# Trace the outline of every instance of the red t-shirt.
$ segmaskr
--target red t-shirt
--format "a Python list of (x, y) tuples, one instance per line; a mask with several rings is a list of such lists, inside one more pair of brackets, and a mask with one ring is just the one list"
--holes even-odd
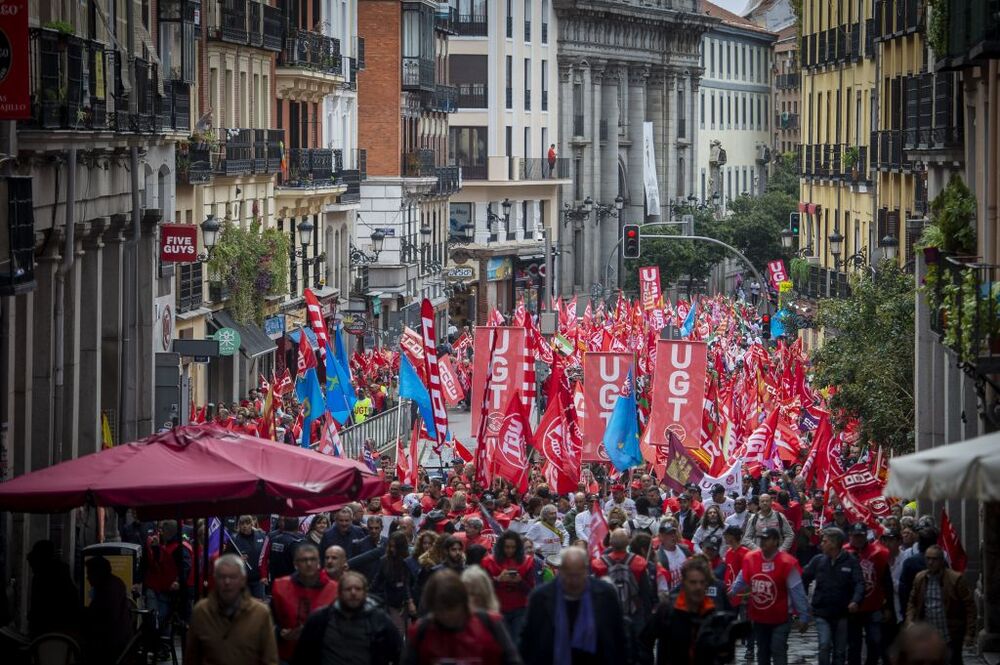
[(889, 550), (879, 543), (870, 543), (860, 552), (855, 551), (849, 544), (844, 550), (854, 553), (858, 557), (864, 581), (865, 594), (859, 608), (860, 612), (872, 612), (881, 609), (885, 601), (885, 590), (881, 582), (886, 574), (889, 566)]
[(401, 495), (398, 499), (393, 499), (391, 493), (386, 493), (381, 498), (381, 508), (384, 514), (392, 516), (401, 516), (404, 512), (403, 499)]
[(797, 560), (790, 554), (780, 551), (769, 561), (765, 559), (762, 550), (755, 550), (746, 554), (742, 563), (742, 575), (749, 588), (748, 617), (751, 621), (771, 625), (782, 624), (789, 620), (788, 576), (791, 572), (799, 568)]
[[(724, 584), (727, 589), (732, 585), (742, 568), (742, 564), (745, 557), (750, 550), (744, 546), (740, 545), (739, 547), (727, 550), (724, 558), (725, 564), (725, 571)], [(736, 604), (740, 604), (743, 600), (738, 598)]]
[[(497, 597), (500, 603), (501, 611), (506, 612), (527, 607), (528, 597), (534, 586), (535, 580), (533, 557), (525, 556), (523, 561), (519, 565), (514, 559), (505, 559), (497, 561), (492, 554), (483, 559), (482, 566), (493, 579)], [(516, 581), (502, 581), (498, 579), (502, 572), (514, 570), (521, 578)]]
[[(493, 631), (477, 613), (471, 615), (464, 629), (457, 631), (448, 630), (439, 626), (429, 617), (411, 625), (409, 631), (408, 646), (416, 650), (417, 656), (415, 661), (421, 665), (431, 665), (439, 663), (474, 663), (478, 665), (502, 665), (504, 661), (503, 647), (493, 635)], [(502, 616), (489, 612), (489, 620), (493, 622), (497, 629), (502, 622)]]

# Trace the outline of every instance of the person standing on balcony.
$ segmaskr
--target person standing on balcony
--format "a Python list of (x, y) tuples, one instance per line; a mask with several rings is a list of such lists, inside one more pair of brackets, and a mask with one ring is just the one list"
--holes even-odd
[(547, 158), (549, 169), (549, 177), (554, 177), (555, 168), (557, 157), (557, 153), (555, 144), (551, 144), (547, 154)]

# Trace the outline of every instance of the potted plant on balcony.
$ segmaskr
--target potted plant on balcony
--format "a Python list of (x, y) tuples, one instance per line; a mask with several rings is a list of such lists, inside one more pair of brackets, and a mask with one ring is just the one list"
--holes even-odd
[(268, 296), (284, 294), (287, 290), (289, 246), (288, 236), (275, 228), (262, 229), (262, 220), (257, 218), (245, 229), (227, 219), (224, 223), (217, 242), (209, 259), (209, 268), (213, 277), (228, 293), (228, 307), (236, 320), (242, 323), (262, 322), (264, 313), (264, 305)]
[(844, 169), (850, 173), (852, 182), (857, 182), (860, 177), (860, 165), (858, 164), (860, 155), (859, 150), (857, 146), (850, 146), (845, 151), (843, 157), (843, 163)]
[(188, 140), (193, 148), (199, 150), (207, 150), (211, 152), (217, 152), (220, 146), (220, 141), (213, 128), (209, 128), (203, 130), (195, 129)]
[(797, 291), (802, 292), (806, 290), (808, 284), (810, 272), (810, 262), (804, 258), (792, 258), (789, 263), (789, 273)]

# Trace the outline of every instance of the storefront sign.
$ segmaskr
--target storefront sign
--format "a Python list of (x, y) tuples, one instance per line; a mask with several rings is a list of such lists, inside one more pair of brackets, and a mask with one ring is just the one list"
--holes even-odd
[(472, 266), (461, 266), (459, 267), (454, 267), (450, 268), (446, 271), (446, 275), (449, 280), (460, 280), (473, 279), (475, 271)]
[(275, 340), (279, 339), (285, 335), (286, 329), (286, 318), (284, 314), (279, 314), (265, 319), (263, 325), (263, 329), (265, 333), (270, 339)]
[(168, 295), (154, 299), (153, 339), (154, 343), (154, 353), (165, 353), (171, 350), (174, 334), (175, 319), (174, 296)]
[(197, 242), (198, 226), (191, 224), (163, 224), (160, 228), (160, 256), (161, 262), (197, 262)]
[(364, 315), (359, 313), (352, 314), (346, 314), (343, 319), (344, 330), (351, 334), (360, 336), (365, 334), (368, 332), (369, 326), (368, 322)]
[(29, 85), (29, 19), (28, 0), (1, 0), (0, 5), (0, 120), (26, 119), (31, 117)]
[(211, 337), (219, 343), (219, 356), (231, 356), (236, 354), (240, 347), (241, 343), (241, 336), (237, 330), (230, 328), (221, 328)]
[(510, 257), (505, 257), (501, 258), (495, 257), (489, 259), (487, 265), (487, 281), (502, 281), (511, 278), (513, 271), (513, 265)]

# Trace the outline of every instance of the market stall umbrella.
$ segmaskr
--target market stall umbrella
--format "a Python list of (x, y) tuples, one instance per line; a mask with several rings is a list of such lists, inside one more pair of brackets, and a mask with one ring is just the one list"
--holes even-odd
[(143, 517), (154, 518), (273, 513), (301, 515), (318, 506), (335, 505), (379, 495), (385, 490), (383, 481), (358, 462), (228, 431), (211, 424), (186, 426), (29, 473), (0, 484), (0, 510), (35, 513), (58, 513), (86, 505), (136, 508)]
[(924, 498), (934, 500), (957, 499), (968, 499), (980, 501), (1000, 501), (1000, 431), (959, 443), (941, 446), (890, 460), (889, 475), (885, 495), (906, 498)]

